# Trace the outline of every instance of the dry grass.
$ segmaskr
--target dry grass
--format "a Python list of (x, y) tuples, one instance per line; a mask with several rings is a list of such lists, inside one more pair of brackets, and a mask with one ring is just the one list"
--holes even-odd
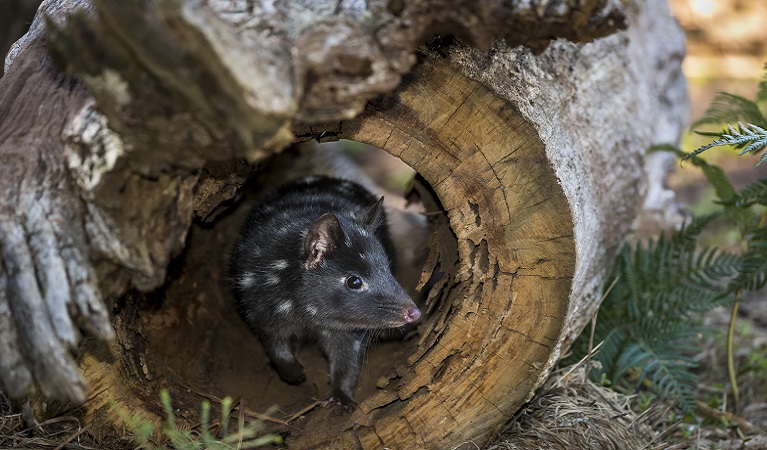
[(105, 448), (101, 446), (94, 446), (93, 440), (86, 432), (86, 428), (82, 427), (80, 422), (77, 418), (70, 416), (59, 417), (31, 426), (26, 426), (21, 414), (15, 414), (7, 416), (0, 417), (0, 449), (7, 450), (15, 449), (36, 450), (85, 450)]
[(581, 367), (568, 374), (555, 374), (526, 408), (519, 412), (496, 442), (485, 450), (526, 450), (530, 449), (555, 450), (672, 450), (692, 449), (703, 450), (767, 449), (767, 435), (762, 431), (747, 436), (741, 431), (724, 426), (720, 423), (694, 423), (674, 415), (669, 404), (657, 403), (641, 414), (636, 413), (636, 399), (597, 385), (584, 377), (585, 372)]
[(652, 421), (658, 414), (646, 413), (640, 416), (632, 410), (630, 397), (600, 386), (587, 379), (583, 367), (577, 367), (571, 370), (558, 372), (551, 377), (538, 394), (523, 410), (518, 413), (496, 442), (486, 450), (544, 449), (549, 450), (591, 450), (666, 449), (671, 447), (662, 440), (662, 433), (652, 428)]

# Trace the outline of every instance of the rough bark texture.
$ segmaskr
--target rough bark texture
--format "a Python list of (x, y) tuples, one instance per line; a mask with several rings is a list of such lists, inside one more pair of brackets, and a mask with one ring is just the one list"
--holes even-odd
[[(613, 251), (631, 223), (642, 198), (642, 151), (658, 136), (673, 141), (686, 106), (680, 93), (681, 36), (662, 1), (628, 3), (629, 30), (583, 45), (550, 38), (588, 41), (615, 31), (626, 17), (619, 1), (504, 2), (492, 1), (285, 2), (52, 0), (44, 3), (29, 33), (10, 52), (0, 84), (0, 118), (1, 190), (0, 339), (2, 388), (15, 397), (38, 387), (47, 397), (83, 401), (85, 384), (71, 356), (83, 332), (107, 340), (112, 336), (106, 307), (130, 286), (146, 293), (164, 284), (169, 261), (183, 250), (193, 217), (222, 227), (218, 214), (253, 170), (236, 159), (258, 162), (295, 140), (348, 138), (373, 144), (403, 159), (429, 184), (419, 190), (436, 223), (424, 276), (442, 271), (428, 298), (430, 314), (419, 329), (419, 338), (404, 345), (352, 416), (335, 417), (326, 410), (315, 410), (285, 429), (291, 448), (341, 447), (448, 448), (466, 440), (486, 442), (532, 393), (596, 308), (599, 289)], [(227, 340), (230, 320), (223, 286), (197, 282), (223, 276), (200, 265), (187, 267), (164, 288), (162, 307), (135, 292), (121, 299), (113, 313), (117, 341), (92, 341), (78, 359), (89, 383), (88, 415), (103, 422), (116, 416), (110, 405), (153, 412), (158, 384), (207, 391), (211, 378), (227, 371), (212, 359), (237, 360), (239, 339), (222, 352), (216, 345)], [(171, 354), (193, 341), (195, 353), (181, 375), (163, 365), (162, 350), (151, 345), (162, 336)], [(442, 46), (437, 38), (416, 57), (415, 48), (436, 33), (458, 35), (465, 43)], [(228, 233), (218, 230), (206, 243), (219, 252)], [(197, 240), (194, 232), (184, 257), (194, 262)], [(198, 341), (184, 336), (185, 327), (204, 331)], [(651, 35), (666, 34), (663, 45), (649, 45)], [(249, 391), (253, 404), (265, 410), (257, 391)], [(666, 117), (664, 133), (649, 132)], [(236, 370), (222, 377), (248, 376)]]

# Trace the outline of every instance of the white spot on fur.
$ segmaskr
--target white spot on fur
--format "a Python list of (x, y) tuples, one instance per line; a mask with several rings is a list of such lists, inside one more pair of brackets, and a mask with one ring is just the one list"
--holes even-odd
[(277, 311), (286, 314), (291, 312), (293, 308), (293, 304), (291, 300), (283, 300), (277, 307)]
[(241, 288), (248, 288), (252, 287), (255, 283), (256, 279), (254, 274), (252, 273), (246, 272), (239, 278), (238, 283)]
[(355, 352), (359, 352), (361, 348), (361, 340), (355, 340), (353, 346), (353, 348)]
[(310, 315), (314, 316), (318, 314), (318, 310), (315, 306), (311, 305), (309, 305), (305, 307), (306, 312)]
[(271, 267), (275, 270), (279, 271), (283, 270), (288, 267), (289, 264), (287, 260), (279, 260), (272, 263)]
[(276, 285), (280, 283), (280, 277), (276, 275), (267, 275), (265, 279), (265, 284), (268, 285), (272, 286)]
[(287, 360), (294, 358), (292, 354), (288, 349), (280, 348), (275, 352), (275, 356), (280, 359)]
[(309, 184), (314, 183), (320, 180), (321, 177), (314, 175), (306, 177), (302, 180), (303, 185), (304, 184)]

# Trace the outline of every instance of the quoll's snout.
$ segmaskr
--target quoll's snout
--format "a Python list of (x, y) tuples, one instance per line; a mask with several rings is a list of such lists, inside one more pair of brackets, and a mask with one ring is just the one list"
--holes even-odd
[(421, 316), (421, 311), (416, 307), (411, 307), (406, 310), (404, 318), (406, 323), (412, 323), (418, 321)]

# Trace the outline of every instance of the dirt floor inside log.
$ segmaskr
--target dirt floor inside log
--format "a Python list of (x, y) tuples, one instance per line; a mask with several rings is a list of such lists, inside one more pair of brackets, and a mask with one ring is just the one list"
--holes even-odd
[[(220, 220), (211, 228), (193, 227), (182, 268), (163, 295), (159, 308), (144, 315), (139, 333), (145, 339), (147, 360), (145, 364), (147, 378), (162, 381), (157, 384), (168, 388), (177, 408), (189, 412), (194, 421), (201, 399), (216, 400), (228, 395), (241, 401), (243, 406), (254, 412), (265, 414), (276, 407), (270, 414), (281, 421), (330, 397), (327, 362), (316, 346), (306, 346), (301, 349), (298, 359), (306, 370), (307, 381), (299, 385), (290, 385), (280, 380), (257, 338), (238, 315), (226, 281), (226, 268), (232, 239), (239, 231), (247, 208), (238, 208), (233, 214)], [(369, 353), (364, 364), (357, 394), (361, 400), (374, 393), (376, 382), (408, 348), (406, 341), (379, 342)], [(286, 431), (283, 426), (276, 427), (268, 426), (269, 431)], [(290, 425), (302, 428), (300, 419)], [(190, 396), (182, 391), (193, 392), (198, 396)], [(187, 404), (178, 404), (182, 398)]]

